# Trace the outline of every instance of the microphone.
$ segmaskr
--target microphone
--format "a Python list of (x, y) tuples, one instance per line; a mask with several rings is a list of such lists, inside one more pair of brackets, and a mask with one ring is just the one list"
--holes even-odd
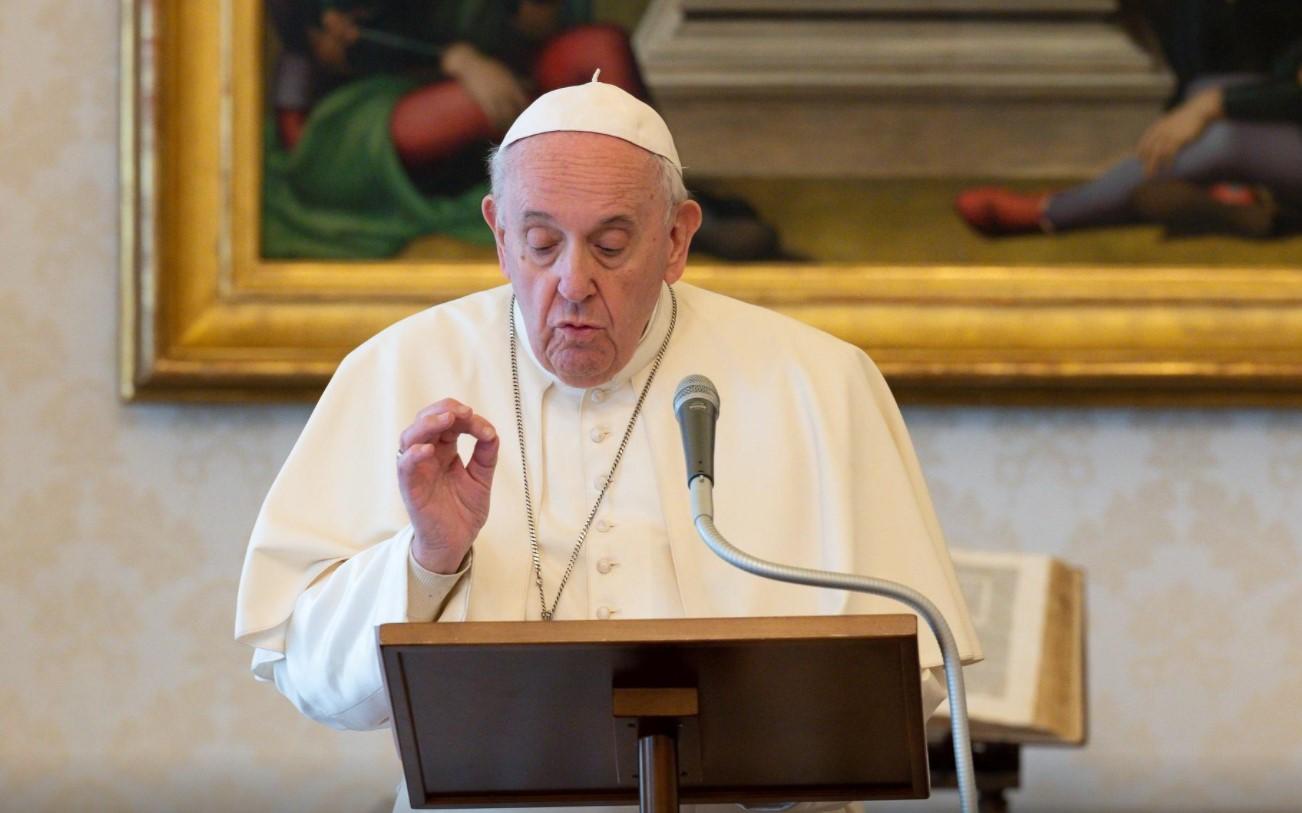
[(681, 429), (689, 486), (696, 477), (703, 476), (713, 483), (713, 467), (715, 427), (720, 408), (720, 400), (716, 388), (709, 379), (701, 375), (689, 375), (680, 381), (674, 397), (673, 407)]
[(717, 390), (709, 379), (700, 375), (689, 375), (680, 382), (675, 393), (673, 407), (681, 428), (694, 526), (708, 548), (727, 563), (747, 573), (785, 583), (866, 593), (899, 601), (912, 609), (924, 619), (936, 637), (944, 662), (951, 713), (950, 729), (954, 752), (954, 762), (961, 807), (964, 813), (977, 813), (977, 798), (965, 688), (958, 645), (948, 624), (936, 606), (924, 595), (908, 586), (873, 577), (789, 566), (755, 557), (732, 545), (718, 530), (714, 521), (713, 488), (714, 437), (720, 402)]

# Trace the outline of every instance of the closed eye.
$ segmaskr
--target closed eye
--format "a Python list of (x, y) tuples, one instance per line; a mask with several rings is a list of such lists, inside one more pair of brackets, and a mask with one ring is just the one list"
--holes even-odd
[(537, 256), (546, 255), (558, 246), (560, 242), (559, 236), (553, 229), (542, 226), (529, 226), (524, 236), (526, 244), (531, 252)]

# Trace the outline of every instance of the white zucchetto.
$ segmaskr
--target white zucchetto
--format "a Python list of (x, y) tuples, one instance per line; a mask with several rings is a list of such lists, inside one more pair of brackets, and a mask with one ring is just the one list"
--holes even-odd
[(682, 167), (673, 139), (665, 122), (652, 107), (615, 85), (599, 82), (596, 74), (589, 83), (560, 88), (541, 95), (518, 116), (507, 132), (499, 149), (503, 149), (518, 140), (547, 132), (591, 132), (619, 138), (669, 160), (681, 171)]

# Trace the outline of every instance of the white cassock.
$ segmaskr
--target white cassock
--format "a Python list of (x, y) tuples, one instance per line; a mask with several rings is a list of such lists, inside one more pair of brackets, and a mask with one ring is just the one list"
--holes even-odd
[[(541, 607), (533, 581), (512, 393), (508, 333), (509, 287), (501, 287), (426, 310), (382, 331), (343, 360), (269, 493), (252, 534), (239, 591), (235, 638), (254, 647), (253, 673), (277, 686), (305, 715), (336, 728), (373, 729), (389, 723), (373, 627), (388, 622), (539, 619)], [(754, 616), (907, 612), (892, 600), (777, 583), (743, 573), (720, 560), (700, 542), (691, 520), (679, 430), (671, 405), (677, 382), (691, 373), (714, 380), (723, 403), (717, 430), (715, 519), (732, 542), (759, 557), (798, 566), (870, 575), (908, 584), (934, 601), (954, 631), (964, 663), (980, 659), (980, 650), (915, 456), (897, 407), (879, 371), (861, 350), (782, 315), (680, 283), (678, 322), (629, 443), (559, 604), (558, 619)], [(609, 383), (584, 391), (566, 386), (537, 364), (516, 311), (525, 444), (549, 605), (671, 321), (667, 286), (632, 361)], [(400, 434), (422, 407), (447, 396), (461, 401), (492, 422), (502, 439), (488, 518), (460, 575), (441, 576), (423, 571), (410, 556), (411, 529), (398, 489), (394, 456)], [(926, 707), (933, 710), (944, 696), (940, 650), (925, 623), (920, 621), (919, 649)]]

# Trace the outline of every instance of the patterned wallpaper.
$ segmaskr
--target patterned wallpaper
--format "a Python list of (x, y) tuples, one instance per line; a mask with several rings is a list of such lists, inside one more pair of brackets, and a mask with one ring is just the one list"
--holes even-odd
[[(0, 638), (0, 798), (13, 810), (384, 810), (398, 773), (387, 734), (340, 734), (302, 720), (274, 691), (248, 678), (246, 653), (230, 640), (234, 595), (244, 544), (258, 504), (306, 416), (306, 407), (122, 406), (115, 397), (117, 3), (113, 0), (6, 2), (0, 28)], [(1028, 752), (1017, 810), (1300, 809), (1302, 803), (1302, 514), (1295, 501), (1302, 483), (1302, 415), (1288, 412), (911, 409), (906, 412), (953, 545), (1051, 552), (1089, 569), (1092, 742), (1087, 749)], [(901, 809), (949, 809), (954, 797), (946, 795)]]

